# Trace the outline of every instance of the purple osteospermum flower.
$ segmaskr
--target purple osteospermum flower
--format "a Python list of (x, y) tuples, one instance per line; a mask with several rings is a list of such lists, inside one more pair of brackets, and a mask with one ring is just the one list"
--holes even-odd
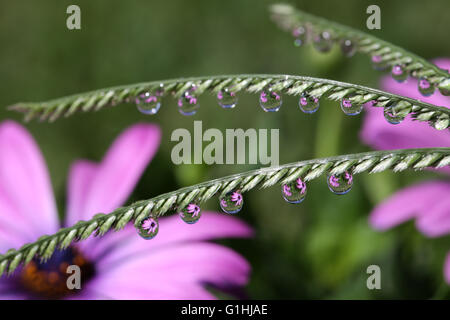
[[(235, 218), (208, 212), (197, 225), (181, 224), (175, 216), (159, 219), (160, 231), (155, 239), (148, 241), (141, 239), (131, 224), (117, 233), (111, 232), (100, 238), (93, 237), (72, 245), (65, 251), (57, 250), (46, 263), (40, 264), (34, 260), (27, 265), (18, 269), (12, 276), (0, 278), (0, 299), (55, 298), (84, 299), (209, 299), (215, 297), (205, 289), (205, 283), (218, 288), (243, 286), (247, 282), (250, 268), (246, 260), (231, 249), (204, 241), (224, 237), (248, 237), (253, 232), (247, 225)], [(0, 124), (0, 252), (4, 253), (10, 248), (18, 248), (27, 242), (32, 242), (42, 235), (55, 233), (60, 226), (50, 181), (44, 160), (34, 140), (24, 128), (10, 120)], [(99, 212), (110, 212), (124, 203), (144, 170), (158, 149), (161, 134), (158, 126), (147, 124), (138, 124), (127, 129), (116, 139), (100, 163), (83, 160), (75, 162), (71, 168), (68, 181), (68, 206), (64, 225), (69, 226), (80, 220), (87, 220)], [(82, 286), (80, 290), (68, 290), (66, 284), (66, 267), (73, 264), (80, 266)]]
[[(434, 237), (450, 234), (450, 181), (448, 174), (450, 174), (450, 167), (437, 170), (447, 175), (447, 179), (425, 182), (400, 190), (375, 208), (370, 216), (370, 222), (375, 229), (385, 230), (415, 217), (417, 229), (427, 236)], [(402, 122), (395, 126), (388, 123), (383, 119), (383, 108), (367, 108), (367, 113), (361, 133), (362, 140), (377, 149), (421, 148), (436, 147), (450, 147), (450, 134), (449, 130), (439, 131), (432, 128), (427, 124), (420, 122), (413, 122), (409, 116)], [(383, 88), (399, 95), (407, 96), (441, 106), (450, 106), (450, 98), (443, 96), (437, 91), (430, 97), (424, 97), (417, 91), (417, 81), (411, 81), (406, 84), (400, 84), (389, 77), (385, 77), (382, 82)], [(446, 282), (450, 284), (450, 251), (446, 258), (444, 269), (444, 275)], [(441, 68), (450, 69), (450, 59), (439, 59), (434, 62)]]

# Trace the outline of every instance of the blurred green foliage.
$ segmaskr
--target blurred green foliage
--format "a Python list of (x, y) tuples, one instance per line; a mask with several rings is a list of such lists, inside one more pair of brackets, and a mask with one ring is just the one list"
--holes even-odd
[[(20, 116), (3, 108), (17, 101), (37, 101), (108, 86), (176, 77), (239, 73), (284, 73), (322, 77), (377, 87), (380, 73), (372, 70), (367, 57), (359, 55), (347, 60), (337, 49), (327, 54), (316, 53), (311, 47), (294, 48), (290, 35), (281, 31), (270, 21), (267, 10), (270, 1), (207, 1), (113, 1), (20, 0), (0, 2), (0, 118), (20, 120)], [(345, 196), (335, 196), (328, 191), (324, 179), (309, 183), (307, 200), (297, 207), (283, 202), (278, 187), (248, 193), (240, 216), (255, 228), (256, 236), (253, 240), (222, 240), (247, 257), (254, 269), (247, 291), (250, 298), (360, 298), (414, 298), (449, 297), (448, 288), (443, 284), (442, 267), (446, 250), (450, 248), (450, 238), (426, 239), (409, 223), (384, 233), (373, 231), (367, 223), (368, 214), (379, 201), (403, 186), (435, 176), (431, 173), (408, 173), (399, 174), (357, 175), (352, 192)], [(193, 128), (193, 120), (203, 120), (203, 128), (280, 128), (280, 163), (369, 150), (358, 139), (361, 117), (345, 117), (336, 104), (324, 101), (316, 115), (306, 115), (297, 110), (295, 98), (285, 97), (280, 113), (268, 114), (261, 111), (255, 95), (241, 95), (237, 108), (225, 111), (218, 107), (214, 97), (205, 95), (200, 99), (201, 109), (194, 117), (183, 117), (177, 112), (174, 101), (168, 97), (157, 116), (142, 116), (131, 104), (88, 114), (81, 114), (49, 124), (33, 122), (26, 125), (38, 142), (47, 161), (60, 212), (64, 213), (68, 167), (77, 158), (99, 160), (115, 136), (128, 126), (139, 121), (159, 123), (164, 133), (161, 147), (129, 201), (147, 198), (187, 185), (253, 168), (249, 166), (170, 165), (171, 132), (178, 127)], [(436, 0), (430, 5), (420, 0), (402, 1), (328, 1), (294, 1), (295, 5), (306, 11), (364, 30), (367, 16), (365, 12), (368, 5), (377, 3), (381, 7), (382, 29), (369, 32), (429, 59), (440, 56), (450, 56), (447, 24), (450, 1)], [(66, 9), (69, 4), (79, 4), (82, 14), (82, 30), (73, 32), (66, 28)], [(376, 263), (382, 268), (382, 291), (366, 289), (366, 267)], [(205, 209), (218, 210), (218, 201), (210, 200)]]

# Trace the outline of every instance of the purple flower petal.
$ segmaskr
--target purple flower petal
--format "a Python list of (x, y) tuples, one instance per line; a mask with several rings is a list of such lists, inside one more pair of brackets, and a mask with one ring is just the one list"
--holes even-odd
[(207, 299), (212, 297), (205, 289), (200, 288), (204, 284), (212, 284), (216, 286), (241, 286), (247, 284), (250, 267), (247, 261), (241, 256), (229, 248), (217, 244), (207, 243), (185, 242), (165, 247), (164, 250), (152, 250), (152, 243), (147, 243), (147, 253), (139, 255), (129, 254), (127, 258), (110, 265), (106, 265), (99, 271), (99, 275), (94, 282), (87, 285), (86, 292), (91, 288), (98, 292), (105, 293), (114, 299)]
[[(440, 214), (439, 208), (438, 204), (445, 200), (450, 193), (450, 183), (436, 182), (428, 182), (402, 189), (386, 200), (375, 208), (370, 215), (369, 220), (373, 227), (380, 230), (388, 229), (415, 217), (424, 217), (428, 215)], [(438, 209), (437, 212), (433, 210)]]
[[(59, 226), (56, 207), (46, 166), (40, 150), (31, 136), (22, 126), (12, 121), (4, 121), (0, 126), (0, 223), (2, 227), (0, 234), (0, 238), (6, 238), (17, 247), (28, 241), (32, 241), (44, 234), (50, 234), (56, 232)], [(7, 241), (0, 243), (1, 252), (6, 249)], [(15, 237), (9, 234), (14, 230)]]
[(155, 125), (147, 124), (139, 124), (131, 127), (124, 131), (114, 142), (101, 162), (96, 169), (91, 165), (76, 163), (71, 172), (70, 179), (75, 181), (69, 181), (69, 195), (68, 195), (70, 206), (67, 219), (68, 224), (79, 220), (91, 218), (95, 214), (101, 212), (109, 212), (115, 209), (124, 203), (132, 191), (142, 173), (156, 152), (160, 144), (161, 134), (159, 127)]

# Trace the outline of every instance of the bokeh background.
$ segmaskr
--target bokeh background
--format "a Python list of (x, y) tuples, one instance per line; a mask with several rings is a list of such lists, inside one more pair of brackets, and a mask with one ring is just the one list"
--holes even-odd
[[(336, 47), (328, 54), (317, 53), (311, 47), (295, 48), (290, 35), (281, 31), (270, 21), (267, 8), (271, 1), (227, 0), (175, 1), (64, 1), (2, 1), (0, 7), (0, 118), (21, 121), (21, 115), (5, 110), (7, 106), (19, 101), (39, 101), (104, 87), (138, 82), (189, 76), (242, 73), (283, 73), (323, 77), (377, 87), (381, 74), (371, 68), (367, 57), (359, 55), (347, 60)], [(352, 192), (345, 196), (337, 196), (328, 191), (324, 178), (309, 183), (307, 199), (299, 206), (284, 203), (278, 187), (246, 193), (244, 207), (239, 216), (255, 228), (256, 234), (254, 239), (221, 241), (244, 255), (252, 264), (252, 276), (246, 290), (248, 297), (256, 299), (336, 298), (341, 299), (450, 298), (449, 291), (443, 280), (442, 267), (446, 251), (450, 248), (450, 237), (427, 239), (417, 232), (412, 222), (382, 233), (372, 230), (366, 219), (375, 205), (399, 188), (435, 175), (429, 172), (417, 173), (406, 172), (398, 174), (357, 175)], [(321, 101), (319, 112), (310, 116), (298, 111), (296, 98), (285, 97), (280, 112), (273, 114), (263, 113), (255, 95), (241, 94), (236, 109), (222, 111), (212, 95), (201, 96), (201, 110), (194, 117), (184, 117), (178, 113), (173, 99), (167, 98), (156, 116), (143, 116), (131, 103), (93, 113), (81, 114), (49, 124), (34, 122), (25, 124), (40, 145), (48, 165), (60, 212), (64, 212), (67, 174), (70, 163), (79, 157), (99, 161), (110, 143), (123, 129), (136, 122), (152, 122), (160, 125), (163, 132), (161, 147), (128, 202), (150, 197), (209, 179), (256, 168), (249, 165), (173, 165), (169, 157), (175, 143), (170, 141), (171, 132), (177, 128), (193, 129), (193, 120), (203, 120), (203, 128), (280, 128), (280, 163), (371, 150), (358, 140), (362, 117), (346, 117), (336, 103)], [(450, 1), (442, 0), (426, 3), (420, 0), (370, 1), (322, 1), (292, 1), (301, 9), (366, 31), (367, 5), (377, 4), (381, 7), (382, 29), (370, 33), (397, 44), (428, 59), (450, 55), (447, 24)], [(72, 32), (66, 28), (66, 9), (69, 4), (79, 4), (82, 14), (82, 30)], [(366, 267), (372, 264), (380, 265), (382, 272), (382, 291), (366, 289)], [(203, 209), (219, 210), (218, 201), (210, 200)]]

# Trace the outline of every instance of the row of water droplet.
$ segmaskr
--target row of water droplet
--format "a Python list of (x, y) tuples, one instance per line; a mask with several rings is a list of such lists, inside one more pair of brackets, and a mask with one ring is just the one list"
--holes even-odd
[[(281, 190), (283, 199), (289, 203), (296, 204), (303, 202), (306, 196), (307, 188), (306, 183), (299, 177), (293, 181), (282, 185)], [(328, 187), (334, 194), (341, 195), (348, 193), (351, 189), (353, 184), (353, 176), (348, 170), (339, 175), (329, 174), (327, 178)], [(221, 196), (219, 201), (221, 209), (228, 214), (235, 214), (242, 210), (244, 202), (242, 194), (239, 189), (230, 192), (223, 196)], [(158, 218), (150, 216), (138, 223), (137, 230), (138, 234), (143, 238), (147, 240), (154, 238), (157, 234), (159, 230)], [(201, 208), (196, 202), (190, 203), (178, 213), (179, 217), (187, 224), (193, 224), (200, 220), (201, 214)]]
[[(294, 45), (299, 47), (310, 41), (311, 41), (316, 49), (321, 52), (327, 52), (331, 50), (335, 42), (331, 32), (325, 31), (318, 33), (313, 33), (305, 27), (301, 26), (299, 27), (295, 27), (292, 31), (292, 35), (294, 38)], [(403, 82), (407, 80), (409, 73), (405, 65), (401, 64), (396, 64), (391, 67), (392, 78), (399, 82)], [(422, 95), (427, 97), (432, 95), (435, 90), (435, 86), (425, 77), (421, 77), (418, 82), (418, 90)], [(341, 39), (339, 44), (344, 55), (351, 58), (357, 50), (356, 42), (351, 39)], [(390, 65), (384, 61), (382, 55), (372, 55), (371, 59), (374, 69), (379, 70), (386, 70)]]
[[(156, 114), (161, 106), (161, 101), (164, 91), (162, 84), (154, 93), (144, 92), (135, 98), (138, 110), (145, 114)], [(189, 116), (195, 114), (199, 108), (198, 98), (195, 94), (196, 86), (192, 85), (189, 89), (184, 92), (177, 102), (179, 112), (184, 115)], [(267, 112), (276, 112), (281, 108), (282, 102), (282, 98), (280, 94), (273, 90), (271, 86), (266, 86), (261, 92), (259, 98), (259, 102), (262, 109)], [(301, 111), (308, 114), (315, 113), (319, 108), (319, 98), (313, 96), (305, 92), (299, 97), (298, 105)], [(224, 88), (218, 92), (217, 96), (218, 104), (225, 109), (230, 109), (236, 106), (238, 99), (236, 92), (229, 88)], [(356, 95), (352, 93), (342, 98), (340, 104), (342, 111), (347, 115), (359, 115), (363, 109), (363, 104), (353, 103), (351, 98)], [(389, 123), (396, 124), (400, 123), (403, 119), (405, 115), (400, 115), (396, 110), (395, 104), (390, 104), (384, 108), (384, 116)], [(371, 106), (375, 106), (376, 100), (368, 102)]]

